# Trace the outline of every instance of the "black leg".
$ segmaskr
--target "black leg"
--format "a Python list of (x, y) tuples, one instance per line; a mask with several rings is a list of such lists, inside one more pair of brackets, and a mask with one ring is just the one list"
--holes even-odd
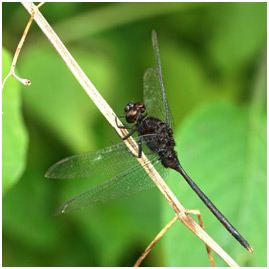
[[(138, 137), (138, 155), (133, 154), (129, 149), (128, 151), (136, 158), (141, 158), (142, 154), (142, 142), (141, 137)], [(131, 134), (131, 131), (128, 135), (131, 136), (129, 134)]]
[[(134, 124), (133, 126), (123, 125), (122, 126), (118, 125), (117, 118), (118, 117), (115, 117), (115, 121), (118, 128), (123, 129), (131, 129), (131, 130), (126, 136), (122, 138), (122, 140), (126, 140), (127, 139), (134, 134), (137, 130), (136, 126)], [(141, 158), (142, 154), (142, 141), (140, 136), (138, 139), (138, 155), (136, 155), (131, 152), (130, 152), (133, 156), (137, 158)]]
[(121, 129), (133, 129), (134, 126), (124, 125), (118, 125), (117, 119), (119, 118), (115, 117), (115, 122), (117, 127)]
[(142, 154), (142, 139), (140, 136), (138, 139), (138, 156), (136, 156), (137, 158), (141, 158)]
[(138, 130), (134, 127), (136, 126), (130, 126), (128, 127), (133, 127), (128, 129), (132, 129), (126, 136), (122, 138), (122, 140), (126, 140), (127, 139), (137, 131)]

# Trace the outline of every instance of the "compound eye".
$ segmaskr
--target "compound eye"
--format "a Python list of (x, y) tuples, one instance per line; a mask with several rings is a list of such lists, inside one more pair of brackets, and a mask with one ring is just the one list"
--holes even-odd
[(129, 102), (125, 107), (124, 112), (126, 113), (132, 109), (135, 105), (133, 102)]
[(125, 115), (125, 118), (128, 123), (135, 123), (136, 121), (137, 115), (138, 113), (137, 108), (133, 102), (128, 103), (125, 107), (124, 111)]
[(133, 107), (131, 108), (126, 112), (125, 113), (125, 118), (128, 123), (135, 123), (137, 119), (138, 112), (136, 108), (137, 107)]
[(144, 103), (140, 102), (138, 102), (134, 105), (138, 108), (137, 109), (140, 113), (144, 113), (146, 110)]

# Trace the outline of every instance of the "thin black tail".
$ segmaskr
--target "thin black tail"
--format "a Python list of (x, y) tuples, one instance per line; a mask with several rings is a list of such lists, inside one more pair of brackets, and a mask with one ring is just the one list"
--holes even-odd
[(248, 250), (248, 251), (253, 252), (253, 250), (249, 243), (243, 238), (240, 234), (232, 225), (223, 215), (215, 206), (209, 199), (199, 188), (192, 180), (183, 169), (179, 164), (179, 166), (177, 170), (184, 178), (190, 186), (196, 193), (204, 203), (216, 217), (232, 235), (240, 244)]

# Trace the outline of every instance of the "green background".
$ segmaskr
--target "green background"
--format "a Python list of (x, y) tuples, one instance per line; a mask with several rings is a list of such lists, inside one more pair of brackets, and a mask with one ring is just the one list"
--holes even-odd
[[(142, 101), (143, 71), (155, 64), (150, 34), (153, 28), (157, 31), (165, 86), (170, 106), (176, 126), (174, 131), (178, 155), (182, 165), (190, 176), (249, 242), (255, 250), (253, 254), (248, 253), (222, 226), (178, 174), (172, 172), (168, 184), (187, 209), (200, 209), (207, 232), (222, 246), (240, 266), (266, 266), (267, 241), (266, 208), (266, 129), (266, 3), (46, 3), (40, 10), (87, 75), (118, 116), (122, 115), (124, 106), (130, 101)], [(104, 148), (120, 140), (83, 90), (37, 25), (33, 22), (16, 66), (17, 74), (32, 81), (30, 88), (18, 83), (13, 77), (8, 80), (3, 92), (2, 139), (3, 144), (2, 161), (2, 182), (3, 266), (131, 266), (164, 225), (173, 217), (173, 211), (156, 188), (125, 198), (102, 204), (95, 205), (69, 214), (53, 217), (52, 212), (65, 201), (97, 184), (90, 180), (60, 180), (44, 178), (45, 171), (55, 162), (70, 155)], [(144, 266), (209, 266), (205, 245), (178, 221), (155, 246), (143, 263)], [(3, 19), (3, 78), (8, 73), (13, 55), (29, 18), (23, 6), (17, 3), (2, 3)], [(214, 254), (216, 266), (226, 266), (222, 260)]]

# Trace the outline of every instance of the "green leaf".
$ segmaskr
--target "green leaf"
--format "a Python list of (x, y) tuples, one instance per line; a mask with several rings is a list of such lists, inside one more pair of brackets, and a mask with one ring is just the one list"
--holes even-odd
[(266, 37), (267, 27), (266, 29), (267, 22), (266, 3), (220, 3), (210, 6), (213, 8), (209, 14), (212, 26), (214, 24), (214, 32), (212, 36), (209, 40), (208, 51), (216, 65), (223, 69), (226, 69), (232, 72), (239, 68), (246, 67), (244, 66), (254, 59), (260, 51), (262, 47), (266, 48)]
[[(28, 116), (38, 121), (48, 130), (58, 138), (63, 144), (68, 146), (74, 152), (82, 152), (90, 149), (96, 142), (96, 134), (93, 127), (97, 116), (101, 115), (83, 89), (73, 75), (68, 69), (58, 54), (50, 48), (44, 47), (38, 47), (27, 51), (22, 58), (24, 71), (31, 80), (31, 92), (25, 91), (23, 97), (26, 104), (26, 111)], [(82, 50), (70, 49), (73, 55), (86, 74), (88, 74), (98, 89), (107, 91), (107, 99), (112, 93), (113, 83), (111, 83), (113, 74), (113, 67), (108, 64), (104, 56), (99, 54), (99, 51), (90, 53)], [(26, 59), (32, 59), (28, 62)]]
[[(20, 83), (12, 77), (9, 77), (4, 87), (2, 96), (3, 100), (2, 131), (3, 154), (2, 156), (3, 160), (2, 183), (2, 190), (3, 194), (17, 182), (22, 174), (24, 170), (26, 163), (26, 154), (28, 142), (28, 138), (26, 129), (23, 120), (21, 112), (21, 104), (20, 87)], [(11, 66), (12, 59), (8, 52), (3, 48), (2, 60), (3, 72), (3, 78), (7, 75)]]
[[(166, 91), (169, 98), (169, 106), (174, 108), (173, 109), (174, 120), (178, 122), (196, 106), (204, 102), (223, 98), (220, 93), (220, 87), (219, 83), (213, 83), (208, 77), (207, 72), (197, 56), (193, 54), (193, 51), (187, 46), (175, 44), (171, 39), (161, 41), (160, 48), (162, 48), (161, 57), (164, 81)], [(184, 100), (180, 106), (178, 104), (178, 100)], [(152, 51), (150, 51), (148, 55), (152, 55)]]
[[(180, 134), (175, 137), (178, 144), (177, 150), (181, 164), (187, 173), (246, 239), (257, 253), (254, 257), (244, 249), (225, 229), (205, 206), (177, 172), (171, 175), (171, 187), (186, 209), (200, 209), (206, 230), (221, 247), (230, 254), (232, 258), (242, 266), (266, 266), (266, 260), (266, 210), (266, 121), (264, 115), (257, 118), (257, 128), (253, 128), (250, 119), (250, 109), (246, 107), (241, 107), (228, 103), (208, 104), (195, 111), (183, 124)], [(165, 249), (167, 260), (167, 266), (210, 266), (204, 243), (178, 222), (167, 234), (165, 238)], [(164, 224), (173, 216), (171, 210), (166, 210)], [(226, 266), (223, 261), (216, 257), (216, 266)]]
[[(40, 169), (40, 167), (36, 166), (34, 171), (28, 166), (24, 174), (21, 178), (21, 180), (3, 199), (3, 213), (5, 217), (3, 220), (3, 230), (8, 234), (12, 235), (13, 238), (24, 244), (24, 251), (37, 249), (42, 250), (46, 250), (48, 245), (50, 245), (52, 249), (57, 246), (57, 235), (59, 232), (57, 228), (57, 220), (51, 216), (52, 209), (50, 206), (50, 199), (52, 199), (51, 190), (51, 186), (45, 181), (42, 173), (44, 169)], [(31, 259), (27, 262), (33, 266), (34, 259)], [(13, 262), (13, 266), (18, 265), (16, 259)]]

